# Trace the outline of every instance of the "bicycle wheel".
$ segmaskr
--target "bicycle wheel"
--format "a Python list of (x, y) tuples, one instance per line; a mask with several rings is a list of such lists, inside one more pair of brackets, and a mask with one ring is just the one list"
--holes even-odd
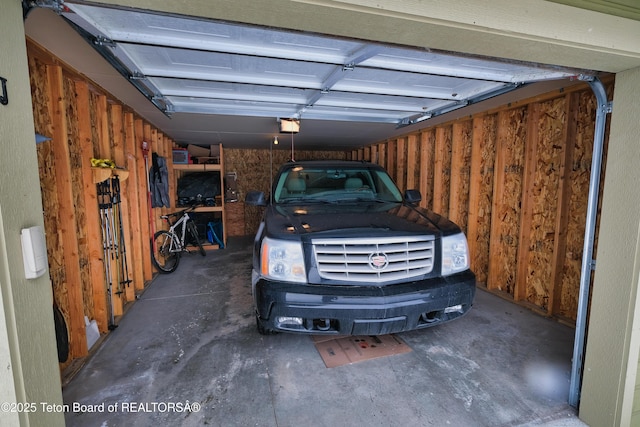
[(171, 273), (177, 269), (181, 255), (181, 250), (175, 250), (179, 248), (177, 236), (174, 234), (164, 230), (154, 233), (154, 244), (152, 247), (152, 259), (153, 263), (160, 273)]
[(188, 225), (189, 233), (190, 231), (195, 246), (199, 247), (199, 252), (202, 256), (206, 256), (206, 251), (204, 249), (199, 237), (196, 225), (193, 221), (189, 221)]

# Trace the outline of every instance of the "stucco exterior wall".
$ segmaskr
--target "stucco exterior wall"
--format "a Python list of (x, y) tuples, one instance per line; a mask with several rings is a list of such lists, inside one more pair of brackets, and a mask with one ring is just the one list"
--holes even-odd
[(8, 105), (0, 105), (0, 139), (2, 143), (2, 154), (0, 160), (0, 300), (0, 403), (35, 403), (36, 412), (25, 411), (19, 412), (0, 410), (0, 425), (63, 426), (64, 414), (42, 410), (41, 402), (62, 405), (62, 399), (53, 318), (51, 287), (48, 274), (33, 280), (26, 280), (24, 272), (19, 231), (23, 228), (43, 224), (43, 220), (30, 91), (21, 3), (17, 1), (4, 2), (0, 16), (0, 32), (2, 43), (2, 60), (0, 64), (0, 77), (6, 79)]

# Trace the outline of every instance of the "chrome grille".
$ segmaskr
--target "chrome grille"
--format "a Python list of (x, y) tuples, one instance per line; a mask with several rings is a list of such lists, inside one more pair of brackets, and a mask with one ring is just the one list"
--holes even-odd
[(433, 236), (406, 236), (389, 238), (317, 239), (312, 240), (315, 259), (320, 277), (326, 279), (353, 282), (371, 282), (376, 283), (413, 278), (430, 273), (433, 268), (435, 253), (435, 241)]

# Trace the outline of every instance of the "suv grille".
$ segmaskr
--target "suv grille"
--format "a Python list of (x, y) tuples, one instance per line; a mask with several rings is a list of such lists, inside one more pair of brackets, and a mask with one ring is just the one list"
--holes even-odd
[(412, 278), (430, 273), (433, 268), (435, 252), (435, 241), (433, 236), (407, 236), (387, 238), (319, 239), (312, 240), (316, 263), (320, 277), (332, 280), (340, 280), (350, 282), (369, 282), (378, 283)]

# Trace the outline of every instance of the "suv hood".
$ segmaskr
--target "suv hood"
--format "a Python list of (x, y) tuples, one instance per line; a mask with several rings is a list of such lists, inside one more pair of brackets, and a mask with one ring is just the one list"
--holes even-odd
[(439, 236), (457, 233), (460, 229), (454, 223), (439, 215), (424, 209), (407, 204), (395, 203), (382, 203), (378, 202), (368, 203), (359, 202), (357, 203), (323, 204), (306, 204), (272, 205), (268, 206), (265, 213), (266, 233), (271, 236), (276, 237), (322, 233), (326, 236), (334, 234), (344, 237), (350, 235), (362, 237), (362, 232), (366, 230), (366, 236), (385, 235), (389, 233), (398, 234), (427, 234)]

